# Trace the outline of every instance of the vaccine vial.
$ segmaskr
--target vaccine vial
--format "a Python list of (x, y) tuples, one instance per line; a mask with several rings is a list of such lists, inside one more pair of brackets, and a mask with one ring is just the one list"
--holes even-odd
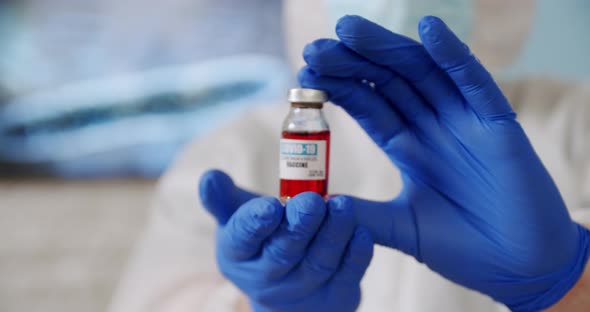
[(322, 90), (298, 88), (289, 90), (288, 99), (290, 103), (290, 110), (283, 123), (280, 145), (280, 200), (285, 203), (294, 196), (302, 192), (310, 191), (318, 193), (323, 197), (327, 197), (328, 189), (330, 138), (330, 130), (322, 111), (323, 105), (327, 100), (327, 94)]

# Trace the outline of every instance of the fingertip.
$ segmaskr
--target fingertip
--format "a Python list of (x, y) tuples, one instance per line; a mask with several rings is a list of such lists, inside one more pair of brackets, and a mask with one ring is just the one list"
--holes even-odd
[(288, 201), (287, 206), (291, 206), (301, 211), (305, 211), (313, 214), (317, 214), (324, 213), (326, 208), (326, 202), (322, 196), (315, 192), (307, 191), (309, 192), (303, 192), (295, 196)]
[(231, 217), (230, 222), (234, 232), (240, 233), (244, 233), (252, 238), (263, 237), (272, 232), (281, 222), (283, 214), (283, 207), (279, 201), (275, 198), (269, 197), (259, 197), (250, 200), (240, 207), (236, 213)]
[(243, 260), (248, 259), (258, 252), (263, 242), (267, 239), (270, 234), (274, 232), (281, 222), (282, 218), (282, 206), (278, 200), (268, 197), (259, 197), (250, 200), (241, 206), (236, 213), (232, 215), (228, 222), (222, 229), (220, 239), (220, 248), (224, 255), (236, 260)]
[(252, 200), (253, 209), (251, 211), (252, 217), (265, 222), (274, 221), (281, 221), (284, 208), (278, 199), (271, 197), (261, 197)]
[(233, 186), (233, 182), (229, 176), (222, 171), (217, 169), (212, 169), (207, 171), (201, 176), (199, 184), (199, 192), (202, 198), (206, 198), (208, 197), (219, 188), (225, 188), (229, 185), (230, 187)]
[(346, 14), (344, 15), (338, 19), (337, 24), (349, 22), (351, 21), (366, 20), (365, 18), (359, 15), (355, 14)]
[(308, 64), (300, 69), (297, 75), (300, 86), (304, 88), (320, 89), (326, 92), (330, 101), (333, 101), (333, 96), (338, 90), (342, 90), (341, 86), (334, 82), (334, 78), (322, 76), (316, 73)]
[(231, 178), (227, 174), (220, 170), (216, 169), (206, 171), (201, 177), (199, 184), (199, 195), (201, 202), (205, 209), (206, 209), (217, 218), (218, 222), (223, 223), (227, 216), (223, 215), (224, 213), (221, 208), (228, 205), (228, 198), (227, 194), (232, 192), (232, 191), (235, 186)]
[(338, 19), (338, 20), (336, 24), (336, 33), (339, 34), (341, 33), (344, 34), (349, 32), (355, 30), (358, 25), (369, 21), (358, 15), (345, 15)]
[(299, 83), (302, 87), (307, 88), (313, 88), (314, 85), (313, 82), (315, 79), (316, 74), (313, 71), (309, 66), (303, 66), (299, 71), (297, 75)]
[(306, 45), (303, 50), (303, 57), (306, 62), (311, 65), (314, 64), (319, 63), (323, 61), (322, 57), (324, 52), (332, 49), (338, 45), (338, 41), (333, 39), (329, 39), (321, 38), (323, 39), (318, 39)]
[(212, 169), (207, 171), (200, 176), (199, 181), (199, 194), (203, 197), (207, 195), (211, 189), (212, 187), (213, 178), (215, 174), (216, 169)]
[(256, 194), (242, 189), (236, 186), (231, 177), (221, 170), (213, 169), (204, 173), (201, 177), (199, 183), (199, 197), (203, 206), (208, 212), (214, 216), (219, 224), (225, 224), (236, 210), (243, 204), (249, 200), (259, 196)]
[(352, 207), (352, 199), (346, 196), (336, 196), (330, 198), (327, 203), (327, 208), (330, 214), (335, 214), (353, 217), (354, 215), (354, 211)]
[(435, 26), (440, 25), (444, 25), (444, 22), (439, 18), (435, 16), (429, 15), (428, 15), (421, 18), (418, 25), (419, 25), (419, 32), (422, 33), (426, 33), (432, 30), (432, 27)]
[(308, 63), (309, 63), (310, 58), (316, 53), (316, 49), (315, 42), (317, 41), (312, 41), (314, 42), (308, 43), (304, 46), (302, 53), (302, 56), (305, 62)]
[[(386, 41), (386, 38), (392, 34), (389, 30), (375, 23), (360, 16), (354, 15), (348, 15), (341, 18), (336, 26), (336, 35), (344, 45), (358, 53), (367, 50), (379, 49)], [(362, 52), (361, 55), (365, 56)]]
[(436, 23), (443, 24), (445, 23), (439, 17), (432, 15), (425, 15), (420, 19), (419, 24), (427, 23), (430, 24)]
[(285, 208), (288, 220), (290, 225), (303, 227), (305, 230), (314, 232), (321, 223), (322, 222), (326, 212), (326, 204), (323, 198), (318, 194), (314, 192), (305, 192), (297, 195), (289, 200)]
[(311, 58), (317, 53), (317, 41), (321, 39), (318, 39), (306, 44), (303, 49), (302, 54), (303, 58), (306, 63), (309, 63)]
[(450, 30), (444, 22), (439, 18), (435, 16), (424, 16), (419, 22), (418, 27), (418, 31), (423, 44), (427, 44), (431, 43), (438, 42), (443, 32), (450, 32)]

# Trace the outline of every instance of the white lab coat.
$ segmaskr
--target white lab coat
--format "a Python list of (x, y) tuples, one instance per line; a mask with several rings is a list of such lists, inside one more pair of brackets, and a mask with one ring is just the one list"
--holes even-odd
[[(214, 221), (200, 205), (197, 189), (199, 176), (208, 168), (219, 168), (229, 173), (240, 186), (266, 194), (278, 194), (278, 144), (281, 122), (288, 109), (287, 103), (260, 110), (255, 109), (248, 115), (235, 120), (228, 126), (188, 146), (162, 179), (154, 203), (151, 219), (136, 249), (111, 306), (111, 312), (165, 311), (169, 312), (200, 311), (234, 311), (240, 292), (217, 274), (214, 256)], [(575, 220), (590, 225), (590, 84), (565, 84), (541, 80), (510, 83), (503, 88), (514, 107), (535, 148), (555, 180)], [(504, 311), (508, 309), (481, 294), (451, 283), (410, 257), (391, 249), (377, 247), (372, 263), (362, 283), (363, 295), (360, 311), (411, 311), (416, 312), (439, 311)], [(376, 200), (392, 199), (402, 187), (398, 171), (355, 122), (338, 107), (327, 105), (325, 111), (332, 130), (330, 193), (348, 194)]]

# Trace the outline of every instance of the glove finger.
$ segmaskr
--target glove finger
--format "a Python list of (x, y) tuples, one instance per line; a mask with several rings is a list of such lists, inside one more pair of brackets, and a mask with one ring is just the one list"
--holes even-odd
[(224, 225), (232, 215), (241, 205), (250, 200), (260, 196), (237, 187), (229, 176), (220, 170), (209, 170), (201, 176), (199, 187), (199, 192), (202, 205), (214, 216), (219, 224)]
[(283, 217), (284, 212), (284, 208), (276, 198), (268, 197), (263, 197), (250, 200), (240, 207), (230, 218), (226, 225), (220, 228), (218, 239), (219, 254), (232, 260), (239, 261), (248, 260), (259, 253), (264, 242), (279, 226)]
[(349, 49), (340, 42), (332, 39), (319, 39), (307, 45), (304, 49), (303, 55), (305, 60), (310, 68), (316, 73), (320, 75), (342, 78), (353, 78), (357, 80), (367, 80), (375, 84), (375, 89), (391, 102), (406, 120), (414, 124), (419, 124), (419, 120), (431, 125), (434, 116), (430, 106), (424, 100), (408, 83), (397, 74), (388, 69), (370, 62)]
[(333, 39), (318, 39), (306, 45), (303, 50), (303, 57), (305, 61), (312, 70), (318, 74), (342, 78), (347, 78), (366, 79), (373, 82), (378, 86), (388, 82), (392, 78), (394, 74), (391, 70), (373, 63), (350, 50), (344, 44), (337, 40)]
[(463, 96), (475, 111), (479, 115), (485, 117), (494, 117), (509, 116), (513, 118), (514, 114), (508, 102), (488, 71), (485, 68), (470, 51), (467, 45), (460, 41), (452, 31), (439, 18), (431, 16), (427, 16), (420, 21), (419, 28), (419, 34), (426, 50), (442, 70), (446, 72), (454, 82)]
[(368, 230), (362, 227), (358, 227), (355, 231), (346, 251), (340, 268), (333, 278), (332, 281), (336, 287), (358, 287), (372, 259), (374, 249), (373, 245), (373, 241)]
[(372, 90), (370, 86), (351, 79), (344, 79), (327, 77), (318, 75), (308, 67), (303, 67), (300, 71), (298, 76), (300, 84), (306, 88), (313, 88), (327, 91), (330, 101), (340, 106), (361, 125), (367, 133), (379, 146), (384, 147), (391, 143), (393, 139), (399, 137), (410, 138), (404, 122), (396, 111), (391, 107), (387, 101)]
[(273, 234), (265, 245), (261, 260), (264, 264), (268, 278), (276, 278), (287, 273), (301, 261), (305, 255), (307, 247), (317, 232), (324, 219), (326, 211), (326, 204), (323, 198), (316, 193), (310, 192), (306, 192), (295, 196), (288, 201), (285, 210), (286, 216), (276, 233)]
[(356, 225), (351, 199), (341, 196), (329, 199), (326, 219), (321, 228), (309, 248), (307, 255), (299, 267), (301, 274), (308, 277), (316, 283), (319, 284), (328, 279), (335, 273), (341, 263), (341, 259), (352, 236)]
[(397, 249), (416, 258), (420, 261), (421, 257), (418, 247), (418, 236), (415, 217), (411, 206), (402, 194), (394, 200), (389, 202), (376, 202), (353, 197), (351, 198), (357, 224), (367, 229), (376, 243), (388, 247)]
[(359, 16), (344, 16), (337, 22), (336, 32), (342, 43), (348, 48), (372, 62), (385, 67), (397, 73), (412, 85), (430, 105), (439, 113), (452, 118), (464, 112), (464, 107), (462, 98), (456, 87), (446, 74), (438, 67), (426, 50), (423, 45), (407, 37), (392, 32), (378, 25)]

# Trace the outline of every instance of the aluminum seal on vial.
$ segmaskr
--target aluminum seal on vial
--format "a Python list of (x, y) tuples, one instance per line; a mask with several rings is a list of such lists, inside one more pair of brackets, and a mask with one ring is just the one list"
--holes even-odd
[(324, 91), (315, 89), (299, 88), (294, 88), (289, 90), (288, 97), (288, 101), (292, 103), (325, 103), (328, 99), (327, 93)]

